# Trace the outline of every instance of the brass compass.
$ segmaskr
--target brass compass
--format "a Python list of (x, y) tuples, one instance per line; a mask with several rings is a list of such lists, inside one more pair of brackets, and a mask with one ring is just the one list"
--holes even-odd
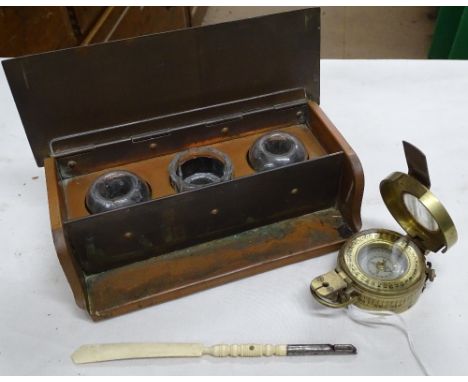
[(322, 304), (331, 307), (343, 307), (352, 304), (364, 309), (402, 312), (414, 305), (425, 287), (427, 280), (433, 281), (435, 273), (425, 256), (430, 252), (447, 251), (457, 240), (457, 232), (453, 222), (443, 205), (430, 191), (430, 182), (425, 154), (407, 142), (403, 142), (409, 173), (394, 172), (381, 182), (380, 191), (385, 204), (393, 216), (405, 231), (406, 235), (384, 229), (373, 229), (362, 231), (349, 238), (340, 250), (336, 269), (312, 280), (310, 288), (313, 296)]

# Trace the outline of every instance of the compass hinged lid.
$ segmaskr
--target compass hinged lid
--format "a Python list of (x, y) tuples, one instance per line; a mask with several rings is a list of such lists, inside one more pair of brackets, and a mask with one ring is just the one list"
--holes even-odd
[[(97, 137), (89, 132), (101, 130), (112, 133), (122, 126), (138, 126), (138, 121), (154, 119), (220, 104), (301, 88), (303, 97), (319, 102), (320, 18), (320, 8), (313, 8), (218, 24), (169, 32), (84, 47), (79, 47), (7, 60), (2, 63), (37, 163), (42, 166), (43, 158), (51, 155), (50, 142), (58, 138), (84, 134), (80, 142), (83, 146), (96, 144)], [(155, 125), (155, 132), (164, 129), (164, 122)], [(249, 109), (249, 103), (238, 103)]]
[(407, 142), (403, 142), (405, 154), (408, 166), (408, 174), (400, 172), (394, 172), (382, 181), (380, 185), (380, 190), (384, 201), (392, 215), (412, 239), (416, 241), (422, 249), (436, 252), (443, 248), (443, 253), (457, 241), (457, 232), (453, 222), (445, 208), (430, 190), (430, 179), (425, 155), (417, 148)]

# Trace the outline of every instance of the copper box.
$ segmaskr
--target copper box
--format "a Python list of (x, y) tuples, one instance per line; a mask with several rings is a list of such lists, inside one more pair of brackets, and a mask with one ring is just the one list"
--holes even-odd
[[(73, 291), (77, 304), (88, 311), (94, 320), (110, 317), (335, 250), (352, 234), (360, 229), (360, 206), (365, 182), (358, 157), (319, 107), (320, 10), (315, 8), (165, 33), (7, 60), (3, 65), (30, 144), (38, 165), (45, 167), (52, 231), (58, 257)], [(167, 166), (175, 154), (190, 147), (213, 146), (229, 154), (234, 166), (234, 179), (179, 194), (170, 185)], [(131, 170), (147, 181), (152, 188), (152, 200), (103, 213), (90, 214), (85, 207), (84, 198), (90, 184), (99, 175), (115, 168)], [(251, 143), (259, 136), (270, 130), (289, 131), (301, 139), (308, 151), (309, 160), (263, 172), (254, 172), (246, 158)]]

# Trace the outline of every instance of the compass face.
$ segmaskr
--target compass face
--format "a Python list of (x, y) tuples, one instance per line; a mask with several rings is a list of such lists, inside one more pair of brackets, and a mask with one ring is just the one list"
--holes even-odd
[(399, 278), (407, 272), (409, 266), (407, 256), (396, 246), (390, 246), (383, 244), (376, 244), (361, 247), (357, 256), (357, 261), (362, 271), (372, 277), (384, 280), (393, 280)]

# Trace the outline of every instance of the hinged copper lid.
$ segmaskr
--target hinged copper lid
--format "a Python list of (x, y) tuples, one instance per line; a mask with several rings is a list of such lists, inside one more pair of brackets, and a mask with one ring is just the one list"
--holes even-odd
[(411, 237), (417, 242), (422, 249), (436, 252), (442, 249), (444, 253), (449, 247), (454, 245), (457, 240), (457, 232), (453, 222), (445, 208), (442, 204), (429, 189), (430, 185), (430, 180), (425, 155), (413, 145), (403, 141), (408, 168), (408, 174), (397, 172), (393, 173), (383, 180), (380, 185), (381, 194), (386, 205), (392, 215), (407, 233)]
[[(111, 134), (122, 125), (128, 126), (139, 121), (155, 119), (187, 111), (294, 89), (303, 89), (306, 98), (319, 102), (320, 16), (320, 8), (295, 11), (237, 21), (170, 32), (84, 47), (79, 47), (3, 61), (3, 66), (32, 149), (38, 165), (42, 165), (43, 158), (51, 155), (50, 142), (58, 137), (83, 135), (82, 143), (94, 144), (96, 136), (86, 132), (101, 130)], [(160, 123), (155, 130), (165, 128)]]

